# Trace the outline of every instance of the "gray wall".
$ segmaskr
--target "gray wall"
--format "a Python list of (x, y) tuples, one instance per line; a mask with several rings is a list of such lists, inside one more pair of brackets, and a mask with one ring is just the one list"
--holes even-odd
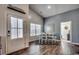
[[(53, 24), (55, 24), (55, 33), (59, 33), (60, 35), (60, 23), (63, 22), (68, 21), (72, 21), (72, 42), (77, 43), (79, 43), (79, 9), (78, 9), (71, 11), (67, 12), (57, 15), (51, 17), (47, 19), (46, 18), (45, 27), (48, 25), (52, 27), (50, 28), (53, 28)], [(52, 31), (51, 31), (52, 33), (54, 32)], [(46, 29), (45, 28), (45, 30), (46, 30)]]
[[(40, 24), (43, 28), (43, 18), (36, 13), (32, 10), (30, 8), (29, 13), (31, 17), (32, 18), (28, 20), (30, 21), (28, 22), (33, 23)], [(33, 41), (39, 38), (36, 37), (38, 36), (30, 36), (30, 37), (29, 41)], [(28, 29), (30, 30), (30, 28)], [(31, 31), (29, 31), (29, 32), (30, 32)]]

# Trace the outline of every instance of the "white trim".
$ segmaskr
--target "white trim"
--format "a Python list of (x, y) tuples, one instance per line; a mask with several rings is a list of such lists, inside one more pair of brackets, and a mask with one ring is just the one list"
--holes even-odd
[(79, 43), (75, 43), (70, 41), (62, 40), (64, 41), (75, 45), (79, 45)]
[[(70, 20), (65, 22), (71, 22), (71, 27), (70, 36), (70, 40), (69, 41), (67, 40), (64, 41), (68, 42), (72, 42), (72, 21)], [(63, 23), (62, 21), (60, 24), (60, 34), (61, 32), (61, 23)]]
[(61, 39), (61, 41), (66, 41), (64, 42), (72, 43), (72, 42), (67, 40)]
[(71, 44), (75, 45), (79, 45), (79, 43), (74, 43), (74, 42), (61, 39), (59, 40), (64, 41)]
[(79, 45), (79, 43), (77, 43), (71, 42), (71, 44)]

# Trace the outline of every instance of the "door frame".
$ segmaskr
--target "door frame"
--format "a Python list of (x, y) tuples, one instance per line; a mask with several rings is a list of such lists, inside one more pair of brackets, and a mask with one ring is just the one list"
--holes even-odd
[[(10, 16), (17, 17), (23, 19), (23, 38), (18, 38), (18, 39), (23, 39), (24, 40), (24, 44), (25, 44), (25, 37), (24, 37), (24, 22), (25, 20), (24, 20), (24, 17), (20, 15), (14, 13), (9, 13), (7, 14), (7, 20), (6, 23), (7, 25), (6, 25), (6, 28), (7, 28), (6, 33), (7, 33), (7, 39), (6, 39), (6, 54), (8, 54), (8, 39), (10, 39), (11, 38), (11, 36), (8, 37), (8, 24), (10, 24)], [(11, 30), (11, 28), (9, 28), (9, 30)], [(16, 40), (16, 39), (13, 39), (13, 40)], [(11, 25), (9, 25), (11, 27)], [(25, 46), (25, 45), (24, 46)]]
[[(71, 20), (69, 21), (65, 21), (60, 23), (60, 35), (61, 33), (61, 24), (65, 22), (70, 22), (70, 27), (71, 25), (70, 32), (70, 40), (68, 41), (69, 40), (64, 40), (64, 41), (68, 42), (72, 42), (72, 21)], [(62, 38), (60, 39), (63, 40)]]

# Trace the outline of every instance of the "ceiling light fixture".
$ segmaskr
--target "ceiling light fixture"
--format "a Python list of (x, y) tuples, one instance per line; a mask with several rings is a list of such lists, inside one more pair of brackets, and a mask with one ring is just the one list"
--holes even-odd
[(49, 5), (46, 7), (49, 9), (51, 9), (51, 6)]

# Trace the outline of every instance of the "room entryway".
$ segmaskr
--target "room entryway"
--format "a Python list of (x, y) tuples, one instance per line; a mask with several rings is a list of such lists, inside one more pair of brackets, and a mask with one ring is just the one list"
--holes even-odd
[(7, 38), (6, 42), (7, 40), (6, 45), (6, 54), (8, 54), (15, 51), (22, 49), (20, 48), (25, 48), (25, 43), (24, 36), (24, 32), (23, 32), (24, 30), (23, 25), (24, 27), (24, 23), (23, 19), (24, 21), (23, 17), (15, 15), (14, 13), (14, 15), (10, 14), (9, 16), (8, 14), (8, 19), (7, 30), (8, 28), (7, 32), (8, 30), (7, 34)]
[(72, 32), (71, 25), (72, 27), (71, 22), (72, 21), (69, 21), (65, 22), (61, 22), (61, 26), (60, 24), (61, 28), (61, 39), (65, 40), (66, 41), (70, 41), (71, 43), (72, 36)]

